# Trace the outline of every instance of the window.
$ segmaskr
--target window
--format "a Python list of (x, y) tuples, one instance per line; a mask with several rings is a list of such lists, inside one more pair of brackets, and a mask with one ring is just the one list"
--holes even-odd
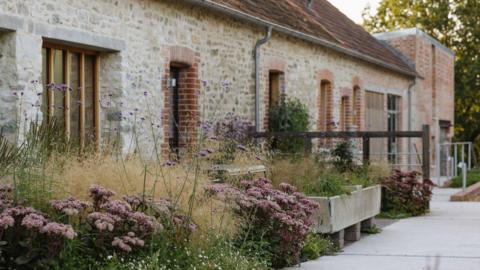
[(100, 119), (99, 114), (100, 110), (99, 75), (99, 57), (97, 53), (73, 48), (54, 45), (46, 43), (42, 49), (43, 65), (43, 82), (46, 82), (43, 98), (43, 112), (48, 121), (56, 121), (60, 123), (64, 126), (66, 136), (70, 141), (79, 145), (82, 149), (86, 146), (93, 147), (98, 150), (100, 145)]
[(169, 130), (170, 134), (169, 141), (169, 145), (171, 152), (178, 155), (180, 146), (180, 115), (179, 111), (180, 97), (180, 85), (180, 68), (172, 66), (170, 68), (170, 86), (169, 107), (170, 114), (169, 121)]
[(332, 120), (331, 117), (332, 117), (331, 112), (331, 106), (330, 101), (332, 93), (331, 94), (332, 88), (331, 83), (328, 81), (322, 81), (321, 84), (320, 94), (319, 101), (319, 118), (318, 127), (320, 131), (331, 131), (333, 126)]
[(341, 105), (340, 126), (340, 130), (343, 131), (348, 131), (349, 125), (348, 121), (349, 119), (349, 97), (345, 97), (347, 96), (343, 97), (342, 96)]
[(283, 74), (284, 73), (271, 71), (270, 73), (269, 71), (269, 100), (268, 100), (270, 108), (279, 105), (281, 101), (281, 94), (282, 82)]
[[(381, 93), (369, 91), (365, 90), (364, 107), (365, 108), (364, 115), (364, 131), (385, 131), (387, 128), (386, 120), (387, 114), (385, 110), (386, 100), (385, 95)], [(387, 141), (383, 138), (371, 138), (369, 147), (371, 155), (372, 153), (371, 161), (380, 162), (386, 162), (386, 158), (384, 154), (386, 153)]]
[(361, 126), (361, 114), (362, 106), (361, 95), (361, 91), (360, 87), (356, 86), (355, 86), (353, 90), (352, 105), (352, 122), (356, 127), (359, 131), (362, 127)]
[[(391, 132), (399, 131), (400, 127), (400, 97), (393, 95), (388, 95), (387, 98), (388, 122), (388, 131)], [(398, 147), (398, 140), (395, 136), (388, 139), (388, 156), (389, 162), (393, 163), (397, 163)]]

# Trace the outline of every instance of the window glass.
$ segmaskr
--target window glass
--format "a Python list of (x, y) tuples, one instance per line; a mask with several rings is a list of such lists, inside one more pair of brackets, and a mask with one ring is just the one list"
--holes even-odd
[(85, 98), (84, 102), (85, 108), (85, 135), (86, 143), (88, 144), (94, 141), (95, 137), (95, 126), (94, 113), (95, 115), (94, 106), (94, 63), (95, 61), (93, 56), (85, 56)]
[[(60, 122), (61, 126), (66, 127), (66, 135), (69, 135), (70, 141), (74, 143), (80, 143), (81, 147), (88, 145), (92, 145), (100, 137), (95, 135), (96, 119), (96, 114), (99, 109), (99, 103), (95, 101), (95, 97), (99, 95), (95, 76), (97, 76), (95, 69), (99, 57), (94, 53), (81, 50), (66, 48), (62, 48), (55, 45), (45, 45), (42, 50), (43, 66), (42, 77), (44, 84), (53, 83), (56, 87), (51, 90), (50, 95), (44, 91), (43, 98), (43, 105), (45, 116), (54, 116), (55, 121)], [(51, 117), (45, 117), (45, 119), (50, 121)], [(81, 81), (82, 73), (84, 81)], [(82, 59), (85, 60), (82, 66)]]

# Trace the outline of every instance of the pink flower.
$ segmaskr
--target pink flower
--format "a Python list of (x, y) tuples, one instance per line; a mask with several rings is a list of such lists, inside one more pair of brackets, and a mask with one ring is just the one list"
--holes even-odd
[(48, 235), (55, 236), (60, 236), (71, 240), (75, 238), (77, 235), (73, 229), (71, 225), (62, 224), (54, 222), (50, 222), (41, 228), (40, 232)]
[(15, 222), (14, 218), (12, 216), (5, 214), (0, 214), (0, 228), (6, 229), (10, 227), (13, 227)]
[(40, 214), (40, 212), (30, 207), (16, 206), (18, 207), (8, 208), (3, 212), (6, 214), (15, 217), (23, 217), (31, 213), (35, 213)]
[(128, 203), (121, 201), (115, 200), (117, 201), (109, 201), (101, 205), (100, 208), (111, 214), (123, 217), (125, 218), (128, 217), (131, 211), (131, 207)]
[(112, 242), (112, 246), (117, 247), (121, 250), (128, 253), (132, 251), (132, 247), (143, 247), (144, 245), (144, 240), (141, 239), (135, 236), (135, 233), (131, 232), (130, 232), (125, 236), (119, 237), (115, 237), (113, 241)]
[(286, 183), (282, 183), (281, 185), (280, 183), (280, 189), (284, 192), (288, 194), (294, 194), (292, 193), (296, 192), (296, 188), (295, 187), (291, 185)]
[(109, 200), (111, 197), (116, 195), (116, 193), (110, 190), (109, 190), (97, 185), (94, 185), (90, 187), (90, 197), (94, 200), (94, 204), (95, 208), (97, 208), (102, 204)]
[(53, 208), (64, 213), (65, 214), (69, 216), (76, 215), (80, 213), (78, 212), (85, 210), (90, 204), (86, 202), (80, 201), (72, 197), (62, 200), (55, 200), (50, 202)]
[(42, 228), (47, 221), (45, 217), (42, 215), (34, 213), (30, 213), (24, 217), (21, 223), (21, 225), (26, 227), (29, 229), (34, 229), (32, 228), (38, 229)]
[(119, 217), (108, 213), (94, 212), (88, 215), (88, 219), (93, 222), (98, 230), (103, 231), (113, 231), (115, 223), (120, 221), (122, 219)]
[(141, 231), (150, 232), (154, 231), (157, 227), (159, 230), (164, 229), (159, 226), (156, 225), (158, 225), (155, 219), (151, 216), (149, 216), (141, 212), (134, 212), (129, 215), (129, 220), (134, 221), (138, 226)]

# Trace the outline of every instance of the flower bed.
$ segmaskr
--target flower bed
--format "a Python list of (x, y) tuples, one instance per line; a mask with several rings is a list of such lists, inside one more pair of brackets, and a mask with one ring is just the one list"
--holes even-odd
[(330, 234), (341, 232), (356, 225), (355, 231), (361, 229), (357, 225), (364, 221), (370, 220), (380, 213), (381, 207), (381, 186), (378, 185), (370, 187), (357, 189), (353, 191), (348, 195), (342, 195), (330, 197), (308, 197), (315, 201), (320, 205), (316, 212), (314, 229), (317, 233)]

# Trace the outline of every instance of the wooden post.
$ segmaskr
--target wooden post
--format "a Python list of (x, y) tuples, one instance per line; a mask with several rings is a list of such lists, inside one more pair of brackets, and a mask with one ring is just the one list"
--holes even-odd
[[(48, 115), (48, 121), (50, 122), (53, 120), (54, 116), (55, 103), (54, 92), (55, 88), (54, 90), (52, 87), (47, 87), (47, 93), (48, 107), (47, 111)], [(54, 54), (54, 50), (50, 48), (50, 49), (47, 50), (48, 64), (48, 70), (47, 74), (48, 78), (48, 84), (50, 85), (54, 84), (54, 59), (55, 61)]]
[(423, 160), (422, 159), (423, 167), (422, 165), (423, 171), (423, 175), (424, 179), (430, 179), (430, 126), (428, 125), (424, 125), (423, 128), (423, 140), (422, 144), (423, 146), (422, 150)]
[(64, 107), (65, 129), (65, 133), (67, 140), (70, 140), (71, 128), (71, 114), (70, 109), (71, 103), (70, 96), (71, 88), (70, 90), (71, 82), (71, 78), (70, 73), (71, 69), (70, 64), (70, 54), (68, 50), (64, 51), (64, 82), (66, 86), (65, 94), (64, 99)]
[(305, 136), (304, 139), (304, 152), (306, 156), (310, 155), (312, 152), (312, 147), (311, 138), (307, 136)]
[(80, 146), (81, 150), (83, 150), (85, 146), (85, 54), (81, 52), (79, 62), (79, 83), (80, 89), (79, 98), (80, 102), (79, 113), (79, 126), (80, 142)]
[(100, 57), (98, 54), (95, 58), (94, 71), (94, 104), (95, 138), (95, 147), (96, 151), (100, 151), (101, 134), (100, 113), (101, 104), (99, 103), (101, 102), (100, 97)]
[(370, 160), (370, 138), (366, 135), (362, 137), (363, 141), (363, 164), (365, 165), (369, 164)]

